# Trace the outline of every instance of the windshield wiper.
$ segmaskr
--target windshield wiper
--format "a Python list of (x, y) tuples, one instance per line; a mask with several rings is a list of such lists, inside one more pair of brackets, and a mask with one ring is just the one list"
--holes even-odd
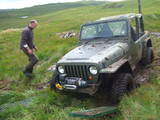
[(94, 39), (102, 39), (107, 37), (93, 37), (95, 38), (91, 38)]
[(116, 35), (111, 38), (120, 37), (125, 37), (125, 35)]
[(85, 44), (87, 44), (91, 41), (89, 40), (84, 43)]
[(107, 39), (109, 38), (103, 37), (93, 37), (95, 38), (91, 38), (85, 42), (83, 43), (85, 44), (89, 44), (87, 43), (92, 42), (93, 39), (105, 39), (103, 38)]

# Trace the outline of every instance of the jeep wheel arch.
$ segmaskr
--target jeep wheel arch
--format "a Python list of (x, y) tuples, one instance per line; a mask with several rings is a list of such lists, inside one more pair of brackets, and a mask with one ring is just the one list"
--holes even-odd
[(123, 64), (116, 72), (117, 73), (128, 73), (132, 74), (132, 72), (133, 72), (129, 63), (130, 62), (127, 62)]
[(119, 73), (132, 73), (132, 68), (129, 62), (128, 63), (128, 59), (122, 59), (113, 64), (108, 66), (108, 67), (101, 70), (100, 73), (113, 74), (118, 72)]

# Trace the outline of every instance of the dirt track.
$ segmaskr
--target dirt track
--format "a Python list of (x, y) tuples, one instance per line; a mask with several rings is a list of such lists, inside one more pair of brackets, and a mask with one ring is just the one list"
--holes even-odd
[(0, 80), (0, 90), (10, 90), (9, 85), (10, 82), (7, 80)]

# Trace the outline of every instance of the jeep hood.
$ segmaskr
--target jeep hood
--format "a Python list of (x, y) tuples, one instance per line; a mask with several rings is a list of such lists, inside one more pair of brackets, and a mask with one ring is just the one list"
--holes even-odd
[(66, 63), (71, 62), (69, 63), (76, 62), (86, 62), (97, 63), (105, 59), (106, 60), (112, 60), (117, 58), (123, 55), (128, 49), (128, 44), (126, 43), (115, 41), (110, 41), (106, 42), (100, 42), (90, 43), (83, 45), (80, 46), (72, 50), (63, 57), (62, 58), (58, 63)]

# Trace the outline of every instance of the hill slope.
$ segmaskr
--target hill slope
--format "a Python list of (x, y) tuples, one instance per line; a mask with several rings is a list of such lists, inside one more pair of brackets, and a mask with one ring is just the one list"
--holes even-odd
[[(25, 78), (22, 73), (23, 68), (27, 61), (26, 57), (20, 52), (19, 48), (20, 30), (12, 30), (0, 33), (0, 105), (4, 105), (6, 103), (13, 103), (17, 101), (27, 99), (31, 97), (36, 97), (29, 106), (23, 106), (15, 105), (16, 107), (9, 108), (4, 111), (0, 111), (0, 118), (8, 120), (75, 120), (79, 120), (77, 119), (68, 117), (67, 113), (74, 110), (79, 110), (103, 105), (103, 96), (100, 95), (95, 97), (81, 95), (79, 94), (63, 94), (63, 95), (51, 91), (47, 88), (41, 89), (50, 79), (53, 73), (47, 72), (47, 68), (53, 64), (66, 53), (70, 50), (76, 46), (77, 40), (76, 38), (62, 39), (54, 34), (58, 32), (71, 31), (79, 31), (80, 25), (88, 21), (92, 21), (97, 19), (101, 17), (120, 14), (137, 11), (137, 5), (136, 1), (130, 0), (123, 2), (106, 4), (95, 6), (87, 6), (63, 10), (39, 16), (33, 18), (40, 20), (40, 25), (35, 31), (35, 41), (39, 49), (37, 53), (40, 61), (35, 70), (35, 78), (31, 81)], [(128, 96), (126, 96), (120, 105), (121, 114), (116, 115), (111, 119), (116, 120), (158, 120), (160, 111), (160, 105), (159, 101), (160, 97), (159, 93), (160, 89), (160, 72), (159, 61), (160, 53), (159, 49), (160, 43), (159, 38), (153, 36), (152, 38), (154, 43), (155, 57), (155, 61), (152, 65), (148, 66), (141, 71), (150, 81), (143, 85)], [(158, 8), (160, 4), (159, 0), (149, 1), (151, 0), (143, 0), (143, 10), (145, 17), (145, 28), (151, 31), (160, 31), (160, 28), (156, 25), (160, 24), (160, 9)], [(105, 119), (109, 119), (107, 118), (101, 118), (98, 120)]]
[[(0, 30), (3, 30), (8, 28), (12, 28), (23, 27), (23, 24), (26, 24), (28, 20), (35, 18), (35, 16), (41, 16), (49, 13), (53, 13), (58, 11), (67, 9), (71, 8), (75, 8), (85, 6), (96, 6), (102, 4), (106, 3), (105, 2), (89, 1), (87, 2), (83, 2), (67, 3), (58, 3), (50, 4), (35, 6), (28, 8), (18, 9), (4, 10), (0, 10)], [(25, 16), (29, 17), (27, 18), (23, 17)]]

